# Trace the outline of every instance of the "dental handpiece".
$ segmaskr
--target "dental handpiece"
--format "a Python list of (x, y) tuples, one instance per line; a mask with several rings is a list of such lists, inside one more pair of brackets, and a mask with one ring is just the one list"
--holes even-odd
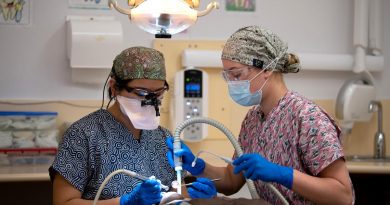
[[(213, 179), (210, 179), (211, 182), (218, 181), (219, 181), (223, 178), (217, 178)], [(195, 182), (190, 182), (192, 183), (183, 184), (180, 186), (190, 186)]]
[[(132, 176), (136, 178), (137, 178), (143, 181), (145, 181), (149, 179), (157, 179), (153, 176), (148, 178), (148, 177), (141, 175), (137, 173), (134, 173), (136, 174)], [(160, 182), (160, 184), (161, 188), (165, 190), (166, 191), (170, 190), (169, 189), (169, 187), (165, 185), (164, 185), (159, 181), (161, 180), (156, 180)]]
[(204, 150), (202, 150), (198, 152), (191, 165), (193, 167), (195, 167), (197, 159), (198, 159), (200, 154), (203, 153), (207, 153), (212, 155), (224, 161), (229, 164), (232, 164), (233, 162), (234, 161), (230, 158), (218, 155)]

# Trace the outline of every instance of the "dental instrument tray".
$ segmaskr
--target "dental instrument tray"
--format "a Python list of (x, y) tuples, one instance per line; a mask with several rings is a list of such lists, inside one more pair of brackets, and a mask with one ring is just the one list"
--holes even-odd
[(22, 111), (0, 111), (0, 165), (31, 164), (38, 164), (47, 163), (54, 158), (53, 151), (55, 154), (58, 146), (58, 141), (59, 132), (56, 125), (56, 121), (58, 114), (57, 112), (44, 112)]

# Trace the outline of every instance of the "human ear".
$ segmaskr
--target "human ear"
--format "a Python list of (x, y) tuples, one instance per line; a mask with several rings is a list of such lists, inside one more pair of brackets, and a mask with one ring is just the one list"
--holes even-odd
[(271, 76), (273, 73), (273, 71), (271, 70), (266, 70), (262, 73), (265, 74), (263, 76), (265, 80), (266, 80), (271, 77)]
[(109, 97), (111, 98), (116, 96), (117, 94), (117, 88), (115, 79), (111, 78), (109, 81), (109, 95), (110, 95)]

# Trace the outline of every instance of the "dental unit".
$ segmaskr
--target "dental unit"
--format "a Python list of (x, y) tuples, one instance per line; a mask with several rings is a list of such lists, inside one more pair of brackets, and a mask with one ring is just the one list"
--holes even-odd
[[(203, 117), (194, 117), (186, 120), (178, 125), (173, 134), (174, 140), (173, 144), (174, 152), (181, 149), (181, 144), (180, 135), (184, 128), (192, 124), (197, 123), (203, 123), (211, 125), (215, 127), (224, 133), (228, 138), (232, 144), (238, 156), (243, 155), (243, 151), (231, 131), (227, 129), (224, 125), (212, 119)], [(99, 188), (94, 200), (93, 205), (96, 205), (102, 191), (105, 186), (111, 178), (115, 175), (119, 173), (123, 173), (141, 180), (144, 181), (148, 179), (155, 179), (155, 176), (150, 177), (146, 177), (132, 171), (124, 169), (120, 169), (113, 172), (107, 176)], [(181, 195), (182, 191), (182, 186), (190, 184), (182, 184), (182, 172), (183, 170), (181, 157), (174, 156), (174, 161), (177, 180), (172, 182), (171, 186), (176, 189), (177, 194)], [(225, 157), (203, 150), (203, 151), (198, 152), (191, 166), (195, 166), (196, 161), (201, 153), (207, 153), (212, 155), (224, 161), (229, 164), (233, 162), (231, 158)], [(256, 189), (252, 180), (246, 179), (247, 184), (251, 195), (253, 199), (259, 199)], [(266, 184), (276, 195), (285, 205), (289, 204), (285, 198), (282, 195), (275, 187), (268, 183)], [(160, 183), (161, 188), (168, 192), (169, 187)], [(221, 180), (218, 178), (211, 180), (215, 181)]]
[[(243, 151), (238, 142), (231, 131), (227, 129), (224, 125), (215, 120), (209, 118), (201, 117), (195, 117), (186, 120), (179, 124), (175, 130), (173, 135), (174, 139), (173, 148), (174, 148), (174, 152), (181, 149), (181, 144), (180, 135), (183, 130), (188, 126), (192, 124), (199, 123), (204, 123), (213, 126), (221, 131), (225, 134), (232, 144), (238, 156), (243, 155)], [(183, 170), (181, 157), (177, 157), (174, 155), (175, 170), (177, 173), (177, 180), (178, 184), (177, 189), (177, 193), (181, 195), (181, 171)], [(253, 199), (259, 199), (255, 186), (253, 181), (249, 179), (246, 179), (247, 184), (250, 192)], [(271, 189), (283, 203), (283, 204), (288, 205), (288, 202), (283, 196), (275, 187), (268, 183), (266, 183), (267, 187)], [(226, 158), (229, 164), (232, 159)]]

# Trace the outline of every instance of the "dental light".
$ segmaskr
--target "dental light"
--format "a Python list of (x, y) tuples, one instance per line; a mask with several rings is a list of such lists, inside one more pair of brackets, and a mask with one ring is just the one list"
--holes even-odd
[(116, 0), (109, 0), (108, 4), (110, 8), (114, 8), (119, 12), (128, 16), (130, 20), (135, 22), (137, 26), (146, 31), (155, 35), (156, 38), (169, 38), (173, 35), (183, 31), (193, 25), (199, 16), (200, 17), (206, 15), (211, 12), (212, 9), (220, 7), (218, 3), (214, 1), (208, 4), (207, 8), (201, 12), (194, 9), (199, 7), (199, 0), (128, 0), (128, 5), (130, 6), (130, 10), (123, 9), (118, 4)]

